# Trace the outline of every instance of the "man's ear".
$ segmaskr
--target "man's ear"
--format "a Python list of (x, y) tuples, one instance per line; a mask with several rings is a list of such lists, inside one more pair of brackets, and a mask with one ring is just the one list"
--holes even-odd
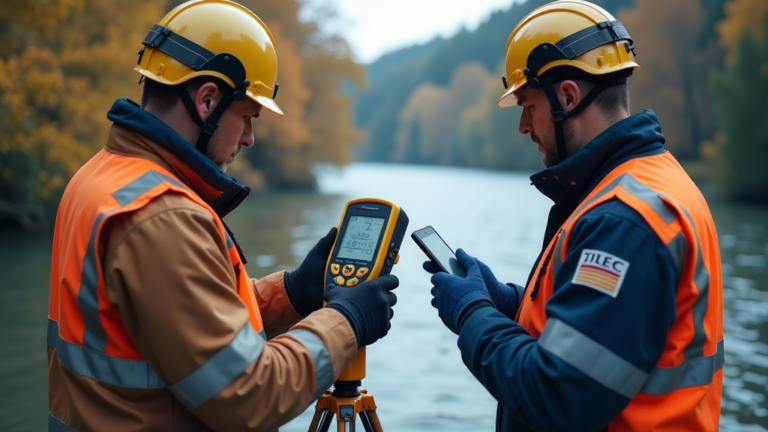
[(202, 121), (206, 121), (207, 117), (212, 113), (220, 99), (220, 92), (217, 85), (212, 82), (207, 82), (199, 88), (193, 98), (194, 103), (198, 114)]
[(581, 101), (582, 97), (581, 92), (577, 84), (573, 81), (569, 80), (565, 80), (560, 85), (558, 89), (558, 97), (562, 106), (564, 111), (569, 112), (573, 110)]

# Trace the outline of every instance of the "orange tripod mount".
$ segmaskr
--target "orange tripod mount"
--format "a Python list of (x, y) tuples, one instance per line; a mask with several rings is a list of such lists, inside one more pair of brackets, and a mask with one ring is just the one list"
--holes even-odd
[[(329, 256), (326, 268), (325, 286), (332, 282), (337, 285), (352, 288), (366, 280), (389, 274), (392, 268), (399, 261), (399, 251), (408, 223), (408, 217), (398, 206), (390, 202), (373, 198), (363, 198), (348, 202), (338, 228), (337, 238)], [(328, 432), (332, 421), (336, 416), (338, 432), (354, 432), (357, 418), (359, 417), (366, 432), (382, 432), (373, 397), (360, 387), (366, 375), (366, 348), (362, 347), (334, 384), (333, 391), (329, 390), (318, 399), (315, 407), (316, 411), (309, 428), (309, 432)]]

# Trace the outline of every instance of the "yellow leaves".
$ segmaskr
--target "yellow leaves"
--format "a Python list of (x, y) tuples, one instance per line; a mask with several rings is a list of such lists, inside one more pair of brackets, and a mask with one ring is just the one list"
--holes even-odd
[[(0, 193), (12, 189), (12, 195), (32, 201), (54, 200), (69, 179), (85, 161), (102, 148), (110, 126), (106, 113), (116, 98), (123, 96), (139, 101), (140, 97), (139, 75), (133, 71), (142, 41), (151, 27), (172, 7), (182, 1), (126, 0), (5, 0), (0, 8), (0, 28)], [(362, 83), (363, 68), (338, 52), (349, 52), (342, 40), (334, 40), (336, 49), (321, 54), (317, 44), (324, 40), (316, 34), (316, 25), (299, 21), (297, 14), (303, 3), (297, 0), (243, 0), (243, 4), (264, 19), (276, 38), (279, 60), (278, 81), (281, 85), (277, 101), (287, 114), (284, 118), (264, 113), (254, 124), (259, 148), (249, 152), (252, 164), (242, 164), (246, 179), (263, 184), (265, 176), (275, 183), (310, 185), (314, 181), (309, 169), (311, 163), (318, 160), (339, 164), (350, 161), (349, 146), (361, 136), (352, 126), (350, 98), (340, 94), (341, 81), (347, 77)]]
[(761, 39), (764, 31), (764, 27), (768, 18), (768, 3), (764, 0), (733, 0), (725, 4), (725, 9), (726, 17), (717, 24), (717, 30), (720, 36), (721, 44), (727, 48), (729, 52), (727, 59), (729, 64), (733, 64), (736, 45), (743, 31), (749, 31), (756, 41)]
[(122, 96), (139, 97), (138, 77), (132, 70), (141, 41), (152, 24), (163, 14), (163, 5), (153, 1), (103, 0), (33, 0), (14, 3), (0, 12), (0, 17), (12, 22), (13, 31), (0, 32), (0, 150), (0, 164), (3, 174), (0, 190), (10, 190), (12, 195), (30, 201), (44, 201), (56, 198), (68, 180), (84, 162), (103, 146), (110, 123), (106, 118), (106, 112), (116, 98)]

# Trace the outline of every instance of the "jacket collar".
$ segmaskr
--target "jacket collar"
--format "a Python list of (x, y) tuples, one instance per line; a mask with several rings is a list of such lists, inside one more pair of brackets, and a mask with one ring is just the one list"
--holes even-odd
[(609, 127), (580, 150), (562, 162), (537, 173), (530, 177), (532, 183), (539, 191), (553, 200), (555, 204), (575, 204), (582, 200), (613, 168), (633, 158), (663, 153), (666, 151), (663, 146), (665, 139), (661, 132), (661, 127), (656, 114), (649, 110), (644, 110)]
[(120, 98), (114, 103), (107, 116), (114, 124), (107, 147), (111, 151), (150, 159), (173, 172), (176, 176), (199, 195), (222, 217), (236, 208), (249, 194), (251, 190), (248, 186), (241, 185), (236, 180), (222, 172), (210, 159), (203, 155), (168, 125), (127, 98)]

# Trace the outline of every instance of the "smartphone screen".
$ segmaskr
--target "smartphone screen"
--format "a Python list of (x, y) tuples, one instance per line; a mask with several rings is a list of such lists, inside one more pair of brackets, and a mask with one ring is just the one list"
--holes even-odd
[(432, 227), (428, 227), (415, 231), (412, 236), (417, 243), (432, 260), (437, 262), (446, 272), (459, 277), (466, 277), (466, 272), (462, 266), (458, 262), (454, 253), (451, 249), (443, 240)]

